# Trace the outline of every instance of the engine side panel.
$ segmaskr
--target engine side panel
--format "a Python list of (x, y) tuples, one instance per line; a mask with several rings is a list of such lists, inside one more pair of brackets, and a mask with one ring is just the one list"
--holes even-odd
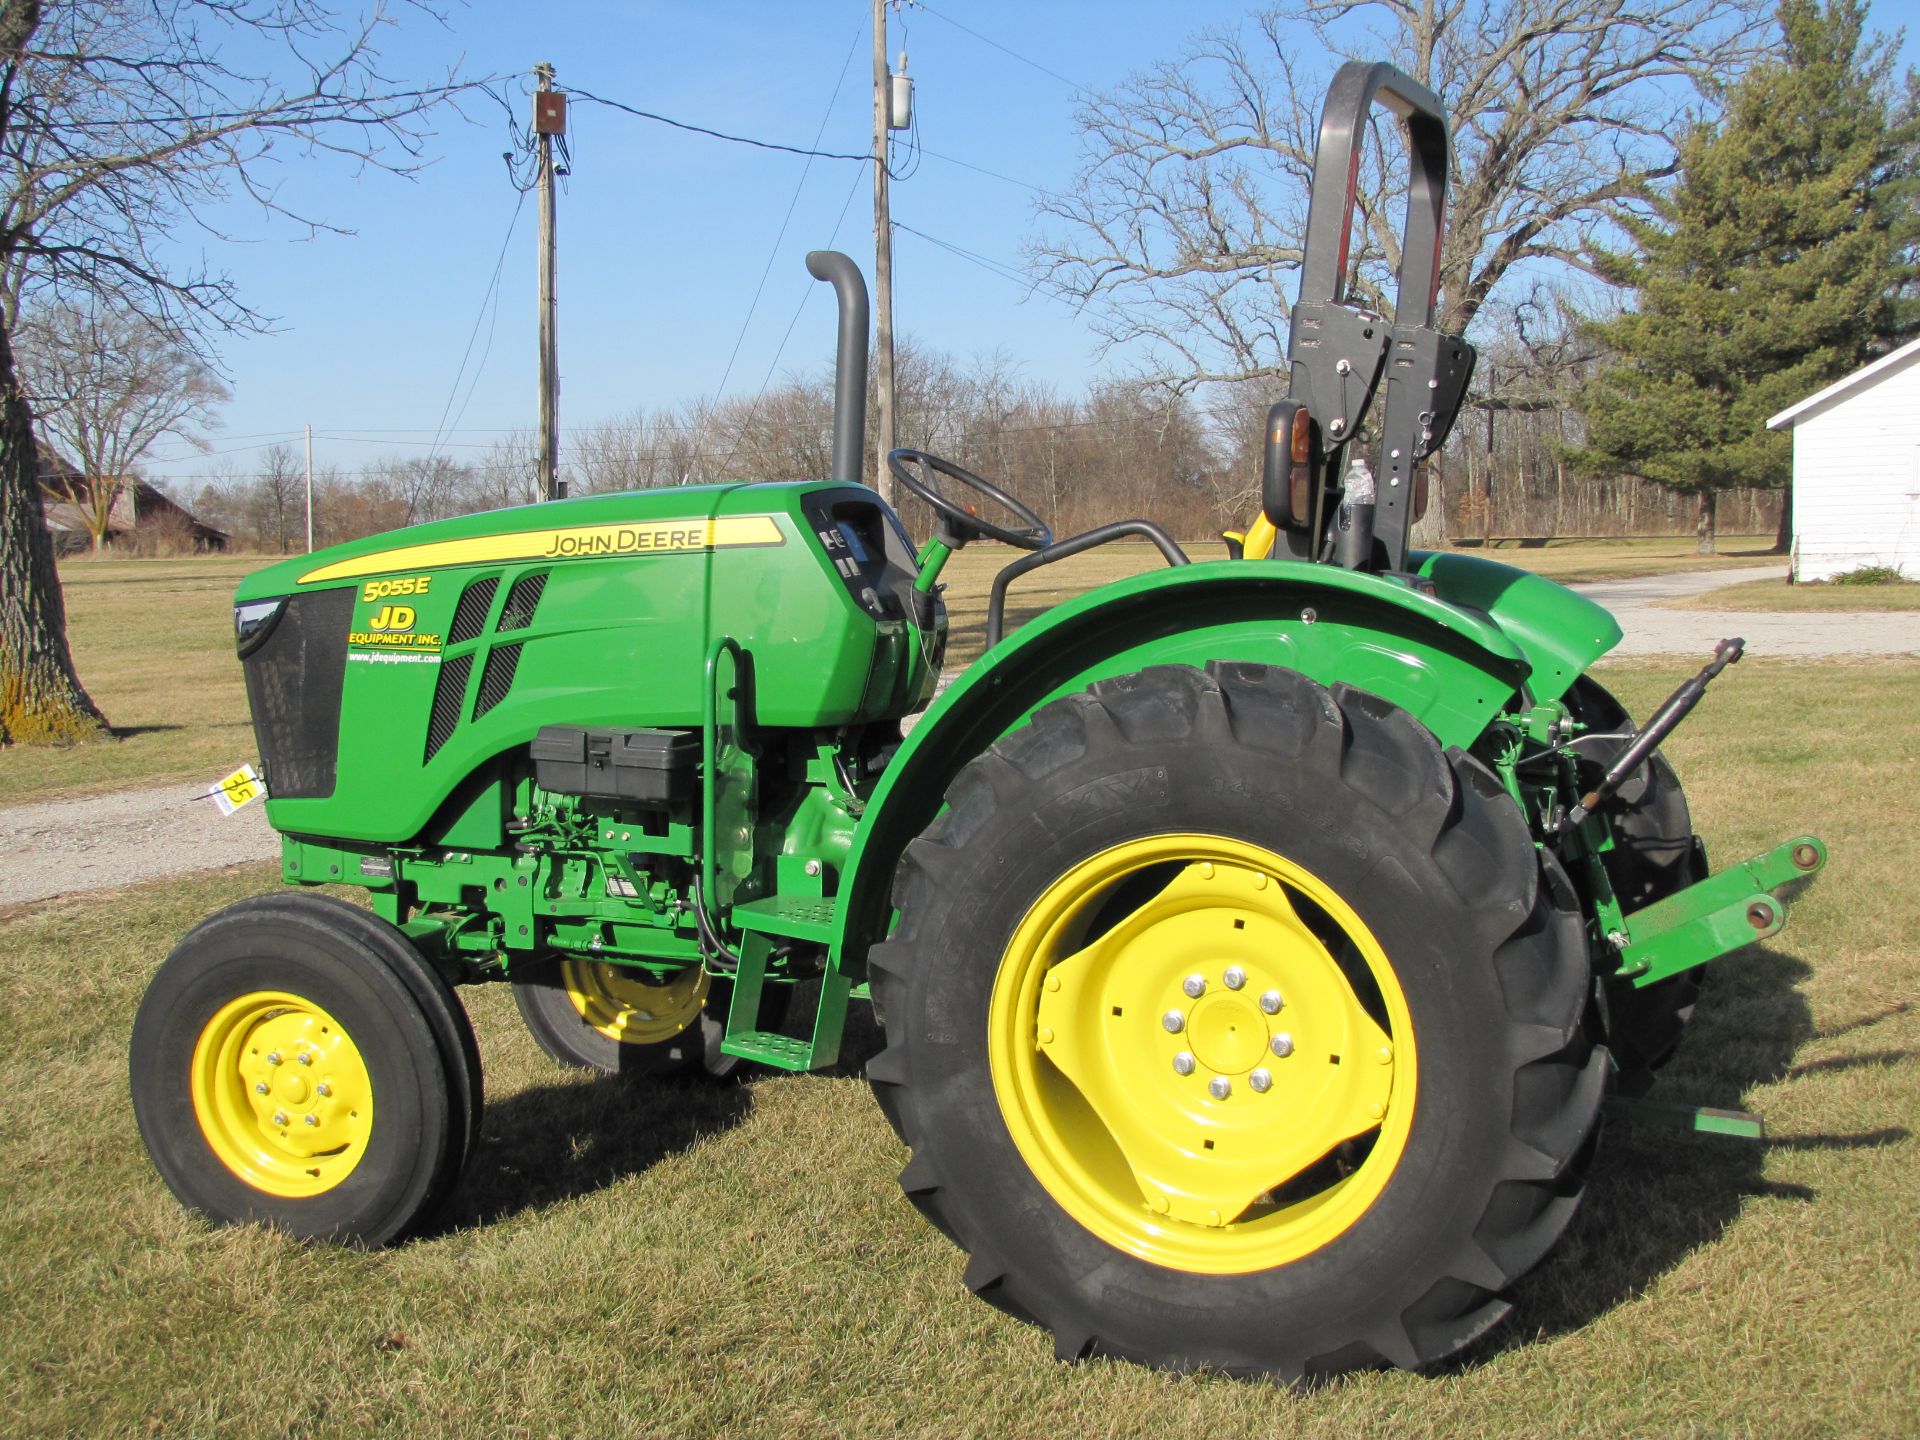
[[(249, 658), (257, 731), (270, 782), (269, 817), (278, 829), (298, 834), (400, 844), (418, 840), (437, 814), (498, 756), (528, 744), (544, 724), (695, 729), (701, 724), (707, 648), (717, 634), (733, 634), (754, 654), (756, 719), (765, 726), (846, 724), (896, 700), (904, 666), (918, 654), (878, 596), (870, 607), (825, 547), (816, 518), (840, 504), (871, 504), (871, 493), (826, 484), (694, 487), (583, 498), (413, 527), (286, 562), (249, 577), (237, 596), (241, 605), (293, 597), (279, 621), (324, 613), (326, 626), (307, 626), (291, 660), (269, 631), (257, 653), (277, 662), (272, 674)], [(276, 787), (276, 754), (297, 737), (309, 752), (324, 748), (304, 696), (329, 689), (338, 685), (337, 747), (330, 774), (321, 754), (304, 768), (317, 782)], [(263, 708), (255, 677), (296, 681), (269, 688), (272, 705)]]

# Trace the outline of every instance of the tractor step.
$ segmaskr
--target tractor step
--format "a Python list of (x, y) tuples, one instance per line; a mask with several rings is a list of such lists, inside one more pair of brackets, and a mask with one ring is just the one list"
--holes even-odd
[(834, 937), (835, 899), (825, 897), (776, 895), (770, 897), (734, 905), (731, 910), (731, 922), (741, 929), (779, 937), (829, 943)]
[(832, 936), (834, 901), (826, 898), (777, 896), (733, 906), (730, 919), (744, 934), (722, 1046), (723, 1052), (783, 1070), (804, 1071), (828, 1067), (837, 1061), (852, 984), (849, 976), (831, 968), (821, 975), (819, 1001), (807, 1039), (759, 1028), (761, 1000), (774, 938), (827, 942)]

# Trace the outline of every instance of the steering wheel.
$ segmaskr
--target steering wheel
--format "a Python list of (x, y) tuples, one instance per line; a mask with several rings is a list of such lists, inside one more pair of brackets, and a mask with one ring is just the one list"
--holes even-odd
[[(922, 450), (902, 447), (892, 450), (887, 457), (889, 469), (898, 480), (933, 509), (941, 522), (941, 540), (955, 550), (972, 538), (987, 537), (1027, 550), (1039, 550), (1053, 544), (1053, 535), (1047, 524), (1032, 510), (984, 478), (948, 460)], [(936, 478), (942, 475), (988, 498), (1024, 523), (1018, 527), (985, 520), (943, 492)], [(916, 462), (921, 470), (916, 475), (908, 462)]]

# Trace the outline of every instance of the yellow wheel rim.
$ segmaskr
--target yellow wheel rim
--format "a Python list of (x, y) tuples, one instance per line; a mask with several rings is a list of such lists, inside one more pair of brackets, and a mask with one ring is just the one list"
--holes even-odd
[(589, 1026), (612, 1040), (632, 1044), (656, 1044), (673, 1038), (687, 1029), (699, 1016), (709, 993), (709, 978), (703, 967), (690, 966), (661, 983), (650, 983), (632, 968), (568, 957), (561, 962), (561, 980), (575, 1009)]
[(192, 1104), (201, 1132), (216, 1157), (241, 1180), (271, 1195), (303, 1199), (329, 1191), (347, 1178), (364, 1157), (373, 1122), (373, 1090), (365, 1062), (347, 1031), (325, 1010), (299, 995), (259, 990), (230, 1000), (204, 1025), (191, 1057), (189, 1083)]
[(989, 1001), (989, 1060), (997, 1101), (1016, 1145), (1042, 1186), (1080, 1223), (1106, 1242), (1152, 1263), (1189, 1272), (1232, 1274), (1271, 1268), (1310, 1254), (1345, 1232), (1377, 1200), (1405, 1150), (1414, 1114), (1416, 1059), (1408, 1005), (1383, 950), (1350, 906), (1306, 869), (1263, 847), (1212, 835), (1168, 834), (1113, 847), (1079, 864), (1048, 887), (1016, 927)]

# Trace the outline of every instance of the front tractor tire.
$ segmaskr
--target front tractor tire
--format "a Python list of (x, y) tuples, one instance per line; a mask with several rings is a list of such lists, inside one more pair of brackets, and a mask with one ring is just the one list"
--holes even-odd
[(303, 1238), (379, 1247), (413, 1230), (433, 1214), (458, 1179), (477, 1137), (481, 1098), (478, 1054), (467, 1017), (445, 982), (392, 926), (338, 900), (296, 893), (246, 900), (206, 920), (185, 937), (157, 970), (136, 1016), (130, 1051), (131, 1092), (137, 1125), (160, 1176), (183, 1204), (217, 1224), (264, 1222)]
[(969, 1253), (965, 1282), (987, 1301), (1051, 1330), (1062, 1359), (1111, 1354), (1159, 1366), (1298, 1379), (1387, 1363), (1413, 1369), (1453, 1354), (1506, 1314), (1497, 1292), (1543, 1257), (1576, 1208), (1608, 1070), (1586, 1023), (1591, 968), (1572, 889), (1492, 774), (1377, 697), (1268, 667), (1150, 668), (1049, 705), (966, 767), (947, 792), (949, 809), (907, 850), (895, 894), (900, 923), (869, 963), (889, 1046), (868, 1068), (879, 1102), (914, 1153), (900, 1180), (919, 1209)]

